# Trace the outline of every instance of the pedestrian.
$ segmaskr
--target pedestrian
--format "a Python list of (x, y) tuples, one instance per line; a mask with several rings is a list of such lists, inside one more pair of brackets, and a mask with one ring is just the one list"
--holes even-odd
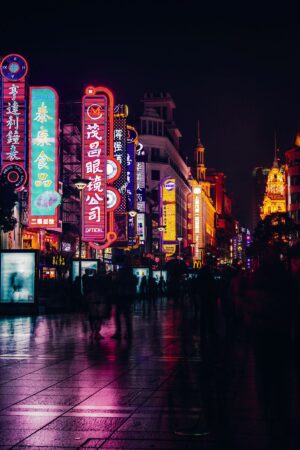
[(103, 324), (105, 320), (109, 319), (110, 315), (110, 306), (108, 302), (107, 288), (107, 284), (105, 276), (101, 274), (97, 276), (92, 278), (91, 285), (90, 289), (87, 295), (88, 312), (88, 316), (91, 330), (91, 337), (98, 339), (104, 339), (104, 337), (101, 333), (101, 329)]
[(121, 322), (123, 317), (124, 323), (125, 321), (126, 332), (124, 336), (126, 338), (130, 341), (132, 338), (132, 304), (135, 297), (136, 289), (136, 280), (132, 273), (132, 271), (129, 267), (125, 267), (119, 271), (117, 280), (115, 304), (115, 323), (116, 329), (115, 333), (112, 338), (120, 340), (122, 336), (122, 326)]

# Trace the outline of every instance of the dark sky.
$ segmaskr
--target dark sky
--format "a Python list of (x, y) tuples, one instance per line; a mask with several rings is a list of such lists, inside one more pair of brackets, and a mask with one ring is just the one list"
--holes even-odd
[(144, 1), (82, 2), (61, 0), (47, 3), (47, 7), (41, 8), (41, 3), (24, 2), (15, 8), (15, 17), (1, 21), (0, 36), (0, 55), (18, 52), (27, 58), (30, 68), (30, 83), (39, 85), (48, 84), (56, 88), (62, 100), (79, 100), (87, 84), (106, 85), (115, 93), (116, 102), (129, 103), (132, 122), (137, 118), (141, 109), (140, 99), (145, 91), (169, 91), (176, 102), (176, 122), (183, 135), (181, 150), (190, 157), (195, 143), (197, 120), (200, 119), (201, 139), (206, 148), (206, 161), (208, 166), (212, 166), (226, 173), (229, 191), (233, 194), (236, 215), (247, 226), (250, 218), (249, 207), (252, 169), (256, 166), (272, 163), (274, 152), (274, 133), (276, 129), (282, 156), (293, 143), (300, 118), (300, 54), (299, 10), (286, 8), (281, 4), (279, 9), (255, 8), (250, 3), (242, 2), (241, 9), (231, 8), (221, 9), (216, 2), (209, 7), (198, 1)]

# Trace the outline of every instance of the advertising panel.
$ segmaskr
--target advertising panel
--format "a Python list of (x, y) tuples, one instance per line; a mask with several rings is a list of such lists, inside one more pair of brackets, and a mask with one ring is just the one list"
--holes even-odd
[(153, 277), (158, 285), (161, 275), (165, 283), (167, 283), (167, 271), (165, 270), (159, 271), (161, 270), (153, 270)]
[(85, 95), (83, 98), (83, 128), (82, 133), (83, 137), (82, 154), (82, 170), (83, 178), (92, 180), (83, 192), (82, 229), (83, 240), (88, 241), (104, 241), (106, 237), (107, 222), (106, 209), (107, 194), (106, 189), (107, 163), (107, 157), (109, 145), (109, 128), (109, 116), (114, 112), (109, 110), (114, 107), (106, 93), (92, 95)]
[(58, 206), (61, 202), (61, 197), (58, 191), (58, 169), (59, 165), (58, 152), (58, 97), (56, 91), (50, 87), (30, 87), (30, 128), (29, 151), (29, 226), (36, 228), (58, 228)]
[(145, 153), (143, 147), (141, 143), (139, 143), (136, 148), (136, 176), (137, 180), (136, 195), (136, 206), (138, 212), (144, 213), (146, 209), (146, 180), (145, 157)]
[(138, 282), (136, 287), (137, 293), (140, 293), (140, 289), (141, 281), (143, 276), (147, 276), (146, 277), (148, 283), (149, 275), (149, 268), (133, 268), (132, 271), (133, 271), (133, 275), (137, 277)]
[(171, 178), (167, 177), (161, 181), (161, 215), (162, 225), (164, 226), (164, 230), (162, 234), (162, 247), (164, 252), (168, 255), (175, 253), (176, 249), (176, 182), (175, 178)]
[(198, 187), (194, 187), (193, 190), (193, 222), (194, 240), (195, 244), (194, 249), (194, 257), (196, 260), (200, 259), (200, 255), (202, 244), (202, 231), (201, 214), (200, 210), (201, 206), (201, 188), (200, 186)]
[[(125, 213), (126, 211), (127, 170), (127, 142), (126, 117), (118, 112), (114, 117), (114, 158), (120, 163), (121, 169), (121, 173), (118, 179), (114, 182), (114, 186), (120, 194), (121, 200), (116, 212), (120, 213), (121, 212)], [(124, 105), (118, 105), (117, 104), (118, 108), (114, 110), (120, 111), (120, 107)]]
[(28, 68), (26, 60), (21, 56), (16, 54), (12, 54), (4, 57), (1, 63), (2, 86), (1, 87), (2, 92), (1, 107), (2, 112), (1, 123), (1, 162), (2, 170), (6, 168), (4, 175), (8, 182), (12, 183), (17, 190), (21, 190), (26, 182), (27, 178), (25, 167), (26, 167), (26, 86), (25, 81)]
[[(94, 276), (97, 272), (98, 264), (98, 260), (81, 260), (81, 276), (82, 276), (86, 274), (89, 276)], [(80, 275), (79, 274), (79, 261), (75, 260), (76, 261), (72, 261), (72, 281), (74, 282), (75, 278)]]
[(0, 255), (0, 269), (1, 273), (0, 280), (0, 295), (1, 293), (0, 302), (3, 303), (34, 303), (35, 295), (36, 257), (36, 252), (31, 252), (21, 251), (7, 252), (3, 251)]
[(139, 240), (141, 244), (144, 244), (145, 242), (146, 237), (145, 228), (145, 214), (143, 213), (138, 213), (137, 216), (137, 236), (139, 236)]
[[(135, 129), (127, 124), (127, 211), (136, 210), (136, 176), (135, 172), (136, 168), (136, 156), (135, 154), (137, 138), (137, 133)], [(136, 235), (136, 217), (128, 217), (128, 241), (130, 245), (134, 244)]]

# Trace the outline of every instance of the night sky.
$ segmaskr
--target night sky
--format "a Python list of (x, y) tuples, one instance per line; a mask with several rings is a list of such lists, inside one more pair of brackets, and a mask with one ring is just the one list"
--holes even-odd
[(228, 190), (233, 194), (235, 213), (244, 225), (249, 225), (250, 217), (249, 205), (251, 185), (251, 171), (255, 166), (272, 164), (274, 152), (274, 133), (276, 129), (281, 155), (293, 144), (300, 118), (300, 54), (299, 10), (284, 11), (282, 4), (277, 11), (273, 3), (272, 10), (250, 7), (250, 3), (241, 2), (242, 9), (222, 9), (214, 2), (210, 8), (198, 2), (187, 1), (110, 2), (110, 6), (103, 2), (80, 1), (51, 1), (42, 7), (40, 2), (29, 7), (27, 2), (15, 7), (15, 16), (1, 21), (0, 35), (1, 39), (0, 54), (19, 53), (27, 58), (30, 68), (30, 85), (52, 85), (58, 92), (62, 101), (79, 100), (86, 85), (106, 85), (114, 92), (116, 101), (129, 104), (132, 123), (137, 119), (141, 111), (141, 99), (145, 91), (168, 91), (176, 102), (176, 122), (183, 135), (181, 149), (190, 159), (196, 139), (197, 120), (200, 119), (201, 139), (206, 149), (206, 164), (225, 172), (228, 177)]

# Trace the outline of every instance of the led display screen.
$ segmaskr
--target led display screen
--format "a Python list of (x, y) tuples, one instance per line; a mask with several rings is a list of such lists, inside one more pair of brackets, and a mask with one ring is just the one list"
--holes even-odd
[(149, 273), (149, 268), (133, 268), (132, 271), (133, 271), (133, 275), (137, 277), (138, 281), (136, 289), (138, 294), (139, 293), (140, 293), (141, 278), (145, 275), (148, 283)]
[[(81, 275), (82, 277), (85, 273), (89, 276), (93, 276), (97, 271), (98, 265), (98, 261), (96, 260), (82, 260), (81, 263)], [(72, 280), (73, 282), (78, 275), (79, 277), (79, 261), (72, 261)]]
[(159, 271), (161, 270), (153, 270), (153, 277), (154, 279), (157, 283), (158, 285), (160, 278), (161, 275), (166, 284), (167, 280), (167, 271), (165, 270)]
[(0, 283), (1, 297), (0, 303), (34, 303), (35, 293), (35, 252), (21, 252), (5, 252), (1, 253), (1, 263), (0, 267), (1, 271)]

